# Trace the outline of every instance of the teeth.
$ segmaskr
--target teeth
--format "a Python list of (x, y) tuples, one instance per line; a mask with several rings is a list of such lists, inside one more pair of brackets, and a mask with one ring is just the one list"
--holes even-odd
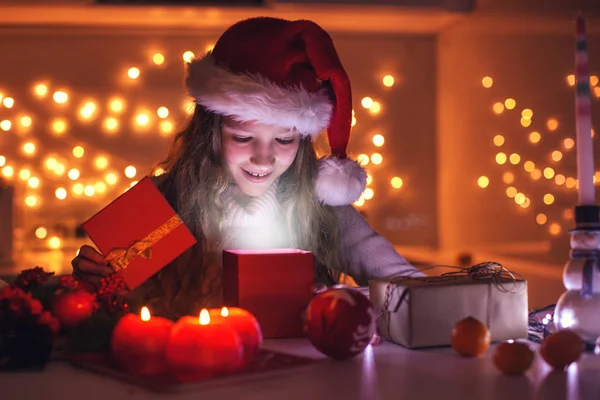
[(268, 173), (262, 174), (255, 174), (248, 171), (245, 171), (250, 175), (256, 177), (263, 177), (268, 175)]

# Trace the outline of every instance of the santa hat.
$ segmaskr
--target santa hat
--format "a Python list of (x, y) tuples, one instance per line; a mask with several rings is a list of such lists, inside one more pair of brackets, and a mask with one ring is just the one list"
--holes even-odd
[(350, 134), (352, 115), (351, 89), (349, 79), (340, 61), (330, 36), (316, 23), (304, 20), (290, 21), (281, 19), (261, 17), (249, 19), (236, 23), (223, 33), (210, 53), (189, 63), (186, 84), (187, 89), (196, 102), (209, 110), (222, 115), (230, 116), (241, 122), (252, 121), (297, 130), (301, 135), (314, 137), (326, 128), (332, 155), (320, 159), (315, 189), (319, 199), (326, 204), (335, 206), (350, 204), (358, 199), (366, 186), (366, 173), (360, 165), (346, 156), (346, 150)]

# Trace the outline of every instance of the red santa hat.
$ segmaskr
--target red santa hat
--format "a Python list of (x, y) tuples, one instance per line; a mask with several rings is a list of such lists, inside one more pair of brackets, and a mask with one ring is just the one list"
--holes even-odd
[(211, 52), (189, 63), (186, 84), (187, 90), (197, 103), (218, 114), (230, 116), (239, 121), (253, 121), (297, 130), (301, 135), (314, 137), (326, 128), (332, 155), (320, 159), (315, 189), (319, 199), (326, 204), (335, 206), (350, 204), (358, 199), (366, 187), (366, 171), (355, 161), (347, 158), (346, 150), (350, 134), (352, 115), (352, 102), (350, 81), (339, 59), (331, 37), (316, 23), (305, 20), (291, 21), (273, 18), (261, 17), (238, 22), (225, 31), (219, 39)]

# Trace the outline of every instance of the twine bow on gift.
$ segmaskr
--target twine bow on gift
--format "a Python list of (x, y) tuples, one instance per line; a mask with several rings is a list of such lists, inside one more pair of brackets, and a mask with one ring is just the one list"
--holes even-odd
[(115, 271), (120, 271), (128, 267), (132, 260), (139, 256), (146, 259), (151, 259), (152, 255), (152, 247), (163, 238), (177, 227), (183, 223), (178, 215), (174, 215), (143, 239), (134, 241), (128, 248), (115, 248), (109, 251), (105, 258), (107, 261)]

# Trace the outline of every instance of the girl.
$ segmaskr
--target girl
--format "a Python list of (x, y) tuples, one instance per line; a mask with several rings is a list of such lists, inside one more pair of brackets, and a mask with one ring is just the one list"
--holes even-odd
[[(316, 282), (330, 285), (336, 283), (341, 273), (349, 274), (362, 286), (371, 278), (415, 273), (415, 269), (382, 237), (377, 234), (351, 205), (366, 187), (366, 174), (359, 164), (347, 158), (345, 153), (350, 134), (352, 111), (350, 83), (329, 35), (315, 23), (308, 21), (292, 21), (270, 18), (254, 18), (234, 24), (219, 39), (212, 52), (188, 65), (186, 88), (197, 104), (189, 125), (176, 136), (166, 159), (159, 165), (166, 173), (154, 179), (158, 187), (197, 239), (196, 245), (154, 276), (132, 294), (153, 306), (161, 314), (174, 317), (195, 312), (201, 307), (218, 307), (220, 300), (220, 267), (222, 250), (237, 248), (299, 248), (314, 253)], [(113, 272), (99, 252), (84, 245), (72, 263), (76, 275), (92, 283)], [(313, 137), (326, 128), (332, 155), (318, 160), (313, 145)]]

